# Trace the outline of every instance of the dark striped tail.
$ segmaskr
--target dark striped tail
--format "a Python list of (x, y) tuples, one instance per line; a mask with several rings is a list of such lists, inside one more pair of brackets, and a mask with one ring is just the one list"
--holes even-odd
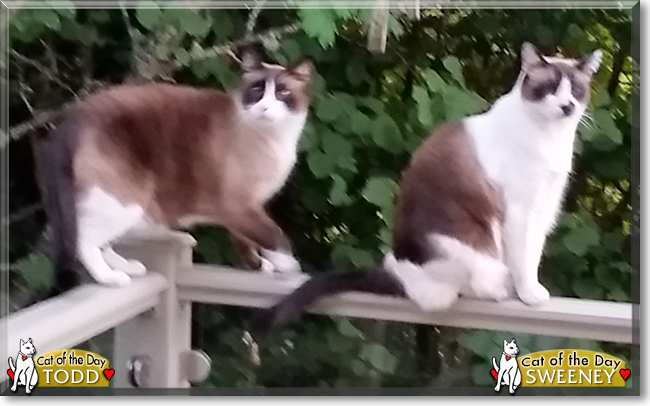
[(272, 331), (280, 328), (298, 319), (305, 309), (321, 297), (351, 291), (358, 291), (384, 295), (399, 296), (404, 296), (403, 288), (397, 280), (381, 268), (374, 268), (367, 272), (360, 272), (336, 274), (328, 273), (321, 273), (315, 275), (273, 307), (263, 311), (253, 319), (251, 333), (257, 342), (265, 339)]
[(55, 271), (54, 285), (47, 297), (55, 296), (72, 288), (79, 283), (79, 276), (74, 269), (77, 241), (77, 220), (75, 192), (73, 169), (73, 157), (78, 128), (73, 118), (68, 118), (63, 121), (52, 131), (48, 135), (40, 149), (39, 160), (40, 176), (42, 184), (44, 206), (51, 232), (50, 236), (51, 250)]

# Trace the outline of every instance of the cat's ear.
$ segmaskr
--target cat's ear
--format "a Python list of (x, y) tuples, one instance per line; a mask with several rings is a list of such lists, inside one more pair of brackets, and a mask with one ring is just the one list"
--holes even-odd
[(20, 344), (22, 347), (25, 343), (21, 338), (20, 340)]
[(310, 58), (306, 58), (302, 60), (287, 68), (288, 73), (297, 79), (304, 82), (308, 82), (311, 78), (314, 68), (314, 61)]
[(250, 72), (258, 70), (262, 68), (263, 59), (263, 55), (260, 51), (257, 46), (248, 45), (250, 46), (243, 47), (240, 51), (241, 67), (244, 72)]
[(546, 64), (548, 63), (544, 57), (534, 45), (528, 42), (522, 43), (520, 58), (521, 56), (521, 69), (523, 72), (527, 72), (534, 66), (540, 64)]
[(505, 338), (504, 340), (504, 346), (507, 346), (509, 344), (507, 340)]
[(588, 74), (593, 74), (598, 71), (599, 68), (602, 61), (602, 57), (603, 55), (601, 50), (596, 50), (590, 54), (585, 57), (578, 63), (577, 68)]
[(511, 343), (515, 343), (515, 338), (513, 338), (511, 342)]
[(31, 337), (30, 339), (29, 337), (28, 342), (30, 342), (31, 344), (32, 340)]

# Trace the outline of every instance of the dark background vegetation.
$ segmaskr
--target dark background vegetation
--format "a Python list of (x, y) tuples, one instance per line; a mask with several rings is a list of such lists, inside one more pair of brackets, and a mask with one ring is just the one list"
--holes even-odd
[[(45, 223), (34, 173), (33, 142), (46, 135), (51, 120), (63, 107), (97, 88), (126, 81), (164, 80), (199, 86), (230, 89), (237, 85), (236, 63), (218, 46), (245, 38), (249, 21), (273, 58), (284, 64), (310, 54), (316, 61), (313, 108), (300, 145), (300, 160), (286, 188), (271, 204), (272, 212), (290, 235), (298, 255), (311, 272), (334, 267), (352, 270), (378, 262), (389, 246), (394, 198), (400, 175), (412, 152), (437, 124), (483, 110), (514, 83), (518, 52), (522, 41), (531, 41), (546, 53), (579, 57), (600, 47), (605, 59), (594, 81), (588, 123), (580, 127), (576, 147), (575, 170), (558, 227), (545, 248), (542, 279), (553, 295), (624, 302), (631, 301), (631, 200), (638, 190), (631, 187), (631, 117), (632, 71), (638, 69), (631, 58), (631, 13), (627, 10), (422, 10), (417, 21), (393, 9), (390, 16), (386, 52), (370, 53), (367, 49), (367, 25), (373, 10), (263, 10), (254, 22), (248, 10), (101, 10), (10, 10), (10, 144), (1, 143), (10, 153), (10, 217), (1, 221), (10, 226), (10, 296), (12, 309), (20, 308), (32, 294), (46, 289), (52, 281), (51, 265), (36, 246)], [(502, 340), (513, 333), (464, 330), (362, 320), (311, 316), (279, 334), (261, 350), (262, 367), (252, 366), (242, 337), (250, 312), (245, 309), (195, 305), (193, 341), (212, 357), (214, 368), (205, 386), (235, 386), (395, 387), (492, 385), (489, 360), (500, 352)], [(555, 348), (599, 349), (629, 361), (630, 347), (589, 341), (515, 334), (522, 353)], [(197, 262), (234, 264), (235, 259), (230, 242), (221, 229), (204, 227), (195, 230)]]

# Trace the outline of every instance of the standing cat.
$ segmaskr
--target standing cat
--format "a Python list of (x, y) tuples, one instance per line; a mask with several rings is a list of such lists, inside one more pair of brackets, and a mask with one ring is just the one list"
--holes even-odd
[(45, 142), (40, 159), (46, 211), (51, 227), (57, 273), (55, 294), (76, 284), (78, 277), (70, 268), (77, 257), (96, 281), (105, 285), (122, 286), (129, 283), (132, 276), (143, 275), (146, 270), (142, 263), (118, 256), (110, 244), (130, 232), (146, 229), (152, 226), (187, 227), (197, 223), (220, 224), (230, 231), (246, 265), (271, 272), (300, 272), (300, 266), (291, 253), (290, 243), (281, 230), (265, 211), (264, 204), (283, 187), (296, 161), (297, 144), (306, 120), (310, 99), (308, 87), (313, 67), (310, 61), (303, 61), (287, 68), (263, 63), (260, 54), (250, 49), (242, 54), (242, 86), (230, 95), (219, 91), (164, 84), (128, 85), (114, 87), (91, 96), (70, 113)]
[(16, 364), (14, 365), (13, 359), (9, 356), (8, 363), (13, 375), (13, 383), (11, 389), (12, 393), (16, 391), (18, 385), (24, 385), (27, 394), (29, 394), (38, 382), (38, 373), (36, 370), (33, 356), (36, 351), (31, 339), (30, 337), (26, 342), (21, 339), (20, 342), (20, 350), (16, 358)]
[(304, 308), (321, 296), (345, 291), (358, 290), (382, 294), (405, 295), (427, 311), (449, 308), (460, 294), (471, 297), (498, 301), (510, 296), (513, 287), (520, 299), (530, 305), (538, 305), (549, 299), (549, 293), (538, 281), (538, 268), (546, 236), (552, 231), (572, 165), (572, 151), (576, 130), (588, 102), (591, 78), (601, 63), (601, 51), (596, 51), (581, 60), (544, 57), (531, 44), (525, 43), (521, 50), (522, 70), (512, 90), (497, 100), (487, 112), (441, 126), (416, 152), (402, 179), (393, 228), (393, 252), (387, 255), (383, 264), (371, 272), (336, 275), (324, 274), (316, 275), (277, 305), (257, 319), (255, 329), (259, 334), (274, 326), (281, 325), (297, 317)]

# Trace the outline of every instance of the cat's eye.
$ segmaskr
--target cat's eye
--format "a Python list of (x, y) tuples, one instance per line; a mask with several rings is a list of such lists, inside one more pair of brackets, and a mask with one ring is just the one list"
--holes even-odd
[(263, 91), (265, 88), (265, 83), (263, 80), (259, 80), (261, 81), (254, 82), (250, 87), (251, 90), (256, 91)]
[(291, 92), (289, 90), (284, 84), (278, 84), (276, 87), (276, 94), (280, 95), (279, 96), (284, 98), (289, 96)]

